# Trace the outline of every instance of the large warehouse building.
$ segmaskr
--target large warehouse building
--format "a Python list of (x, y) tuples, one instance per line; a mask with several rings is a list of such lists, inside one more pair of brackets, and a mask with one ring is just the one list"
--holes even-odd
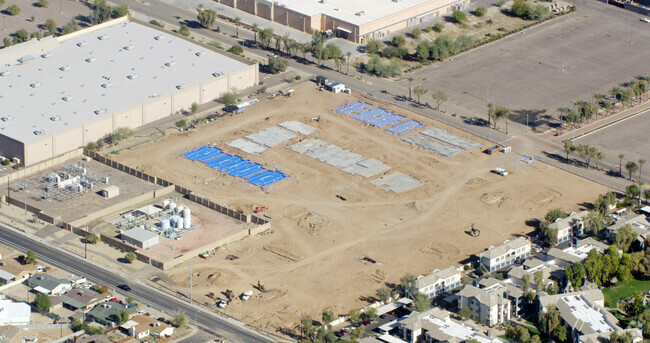
[(228, 56), (208, 47), (158, 29), (150, 25), (131, 21), (124, 17), (63, 36), (30, 41), (0, 51), (0, 156), (18, 159), (27, 166), (70, 151), (113, 133), (116, 128), (123, 127), (135, 128), (189, 108), (192, 103), (204, 104), (235, 88), (241, 90), (258, 84), (258, 65), (241, 58)]
[(311, 34), (314, 30), (325, 31), (331, 30), (337, 37), (341, 37), (364, 45), (369, 39), (381, 39), (393, 31), (408, 28), (433, 19), (438, 16), (466, 6), (471, 0), (322, 0), (215, 0), (220, 3), (296, 29)]

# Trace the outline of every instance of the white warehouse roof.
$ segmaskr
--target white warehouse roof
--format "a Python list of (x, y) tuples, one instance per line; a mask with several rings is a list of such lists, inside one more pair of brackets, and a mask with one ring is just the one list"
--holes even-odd
[(399, 12), (427, 3), (438, 1), (436, 0), (356, 0), (352, 1), (346, 0), (275, 0), (275, 5), (288, 8), (304, 15), (311, 16), (322, 14), (345, 21), (351, 24), (359, 26), (374, 22)]
[(0, 53), (0, 134), (24, 143), (40, 139), (42, 135), (52, 134), (104, 116), (139, 105), (153, 99), (247, 67), (246, 64), (167, 32), (121, 18), (113, 21), (60, 37), (35, 40), (4, 49)]

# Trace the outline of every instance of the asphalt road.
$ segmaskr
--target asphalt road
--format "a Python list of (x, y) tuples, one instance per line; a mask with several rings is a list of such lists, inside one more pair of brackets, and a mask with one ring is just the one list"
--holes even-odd
[(243, 323), (223, 318), (196, 306), (192, 306), (187, 303), (146, 285), (135, 282), (126, 275), (110, 271), (98, 265), (66, 251), (52, 246), (42, 240), (32, 238), (3, 223), (0, 223), (0, 242), (21, 251), (26, 251), (30, 249), (35, 252), (38, 259), (46, 262), (58, 268), (69, 271), (77, 275), (81, 275), (94, 282), (107, 285), (112, 289), (116, 289), (118, 285), (127, 284), (131, 287), (131, 292), (120, 292), (138, 299), (172, 315), (179, 313), (184, 313), (188, 319), (204, 331), (217, 337), (227, 339), (233, 342), (273, 342), (278, 341), (261, 335), (249, 328), (245, 327)]

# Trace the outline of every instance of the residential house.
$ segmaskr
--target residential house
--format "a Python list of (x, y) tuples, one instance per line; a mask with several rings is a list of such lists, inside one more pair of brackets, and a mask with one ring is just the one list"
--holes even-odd
[(590, 237), (587, 238), (573, 241), (575, 242), (570, 246), (564, 249), (554, 248), (549, 249), (545, 256), (539, 258), (547, 263), (555, 265), (560, 268), (563, 268), (567, 265), (572, 265), (576, 263), (581, 262), (586, 259), (590, 251), (594, 249), (600, 253), (604, 253), (608, 246), (607, 244), (598, 241)]
[(530, 256), (531, 247), (531, 243), (529, 239), (525, 237), (519, 237), (511, 241), (507, 241), (496, 247), (492, 247), (485, 251), (477, 255), (480, 263), (488, 272), (493, 272), (506, 267), (512, 264), (517, 260), (526, 258)]
[(477, 283), (476, 281), (474, 285), (479, 288), (488, 291), (493, 291), (500, 290), (504, 292), (504, 297), (510, 301), (511, 311), (513, 317), (520, 317), (524, 314), (523, 309), (525, 291), (511, 283), (506, 282), (490, 277), (480, 279)]
[(564, 218), (559, 218), (554, 222), (549, 224), (549, 228), (557, 230), (557, 237), (556, 241), (550, 243), (556, 244), (560, 244), (564, 242), (569, 241), (574, 237), (578, 237), (584, 233), (584, 221), (587, 216), (591, 211), (585, 210), (578, 213), (573, 212), (568, 216)]
[(525, 284), (524, 280), (524, 275), (529, 275), (529, 287), (536, 288), (534, 276), (538, 271), (542, 271), (542, 286), (544, 289), (555, 282), (558, 287), (564, 276), (564, 272), (562, 268), (545, 262), (537, 258), (529, 258), (531, 259), (526, 259), (522, 265), (514, 266), (508, 271), (508, 277), (513, 284), (519, 287), (523, 287)]
[(438, 342), (460, 342), (474, 340), (480, 343), (500, 343), (505, 342), (499, 338), (491, 337), (477, 325), (470, 321), (460, 321), (452, 319), (450, 312), (437, 308), (433, 308), (421, 313), (414, 310), (406, 319), (400, 322), (398, 332), (402, 339), (408, 342), (412, 343), (424, 341), (429, 343)]
[(487, 289), (482, 289), (472, 285), (465, 285), (457, 295), (459, 297), (458, 304), (458, 309), (469, 308), (471, 313), (471, 318), (487, 326), (492, 326), (505, 323), (511, 319), (513, 314), (511, 306), (511, 302), (508, 298), (507, 289), (499, 287)]
[(84, 337), (77, 340), (76, 343), (113, 343), (113, 342), (103, 335), (92, 335), (88, 336), (84, 336)]
[(450, 266), (441, 270), (436, 270), (430, 274), (425, 276), (419, 276), (415, 282), (415, 286), (418, 292), (425, 294), (429, 298), (431, 298), (442, 293), (461, 287), (461, 268)]
[(618, 324), (618, 320), (608, 310), (604, 308), (604, 297), (601, 289), (592, 289), (588, 290), (554, 295), (549, 295), (544, 292), (540, 292), (538, 296), (538, 310), (546, 312), (550, 306), (555, 306), (559, 312), (560, 324), (567, 327), (568, 335), (572, 342), (577, 343), (598, 342), (609, 341), (609, 336), (612, 332), (617, 331), (621, 333), (628, 331), (632, 333), (634, 343), (643, 341), (641, 329), (633, 329), (623, 330)]
[(173, 335), (174, 331), (174, 327), (156, 320), (148, 316), (142, 315), (136, 315), (126, 323), (120, 326), (123, 329), (128, 332), (129, 335), (138, 339), (142, 339), (148, 336), (151, 336), (163, 338)]
[(42, 293), (54, 295), (59, 295), (64, 293), (71, 289), (72, 287), (71, 283), (67, 280), (57, 278), (51, 275), (43, 273), (38, 273), (33, 275), (27, 280), (28, 286), (32, 288), (36, 291)]
[(131, 316), (135, 313), (135, 309), (132, 307), (127, 308), (126, 305), (115, 302), (107, 302), (96, 306), (89, 311), (86, 315), (87, 321), (95, 321), (103, 325), (114, 327), (118, 324), (117, 315), (120, 311), (127, 310)]
[(37, 272), (36, 266), (32, 264), (22, 264), (15, 259), (11, 258), (8, 258), (0, 260), (0, 281), (6, 284), (16, 281), (22, 281)]
[(31, 307), (29, 304), (21, 302), (19, 303), (6, 299), (2, 299), (4, 300), (0, 300), (0, 326), (9, 325), (26, 325), (30, 324), (31, 314)]
[(616, 221), (616, 223), (604, 229), (610, 239), (614, 240), (619, 229), (629, 224), (631, 228), (637, 235), (636, 241), (632, 244), (632, 248), (639, 250), (644, 248), (646, 239), (650, 239), (650, 224), (644, 214), (638, 215), (634, 213), (629, 213), (622, 216), (621, 219)]
[(0, 343), (23, 343), (38, 342), (38, 330), (31, 330), (27, 331), (15, 326), (8, 325), (6, 326), (0, 326)]
[(60, 296), (64, 307), (70, 310), (75, 311), (81, 311), (85, 312), (87, 311), (104, 300), (104, 297), (92, 290), (81, 288), (75, 288), (70, 290), (64, 294)]

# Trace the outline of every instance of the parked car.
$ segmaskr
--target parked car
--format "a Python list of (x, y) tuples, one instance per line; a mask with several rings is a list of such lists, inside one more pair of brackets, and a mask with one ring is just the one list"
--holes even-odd
[(642, 22), (649, 23), (650, 23), (650, 19), (646, 18), (642, 18), (640, 19)]
[(131, 289), (129, 285), (123, 284), (124, 285), (120, 285), (117, 287), (125, 291), (131, 291)]
[(366, 326), (370, 325), (370, 322), (367, 320), (363, 320), (365, 321), (362, 321), (362, 323), (365, 327)]
[(217, 306), (220, 308), (225, 308), (227, 306), (228, 302), (226, 300), (223, 300), (219, 301), (219, 302)]

